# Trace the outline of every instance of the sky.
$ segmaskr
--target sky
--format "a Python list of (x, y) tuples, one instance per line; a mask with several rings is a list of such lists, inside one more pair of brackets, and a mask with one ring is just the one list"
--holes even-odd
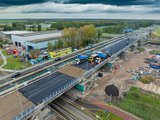
[(58, 18), (75, 18), (102, 19), (160, 19), (160, 0), (0, 0), (0, 19), (20, 19), (31, 18), (29, 19), (36, 18), (53, 18), (51, 19)]

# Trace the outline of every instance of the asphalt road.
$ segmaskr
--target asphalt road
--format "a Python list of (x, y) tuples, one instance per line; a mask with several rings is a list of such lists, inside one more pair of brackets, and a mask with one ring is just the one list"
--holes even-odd
[[(9, 83), (4, 86), (1, 86), (0, 91), (4, 91), (14, 86), (14, 84), (18, 83), (17, 84), (28, 81), (30, 81), (35, 77), (39, 76), (41, 74), (45, 73), (49, 71), (48, 69), (52, 67), (48, 67), (44, 69), (44, 65), (43, 63), (43, 68), (39, 70), (41, 71), (35, 71), (31, 73), (33, 74), (29, 75), (28, 75), (25, 77), (20, 78), (16, 79), (16, 80), (14, 83), (12, 79), (12, 84)], [(76, 58), (72, 56), (76, 56), (79, 52), (82, 53), (79, 51), (76, 53), (74, 53), (69, 55), (69, 59), (68, 60), (64, 60), (63, 62), (61, 61), (54, 64), (52, 64), (50, 65), (55, 67), (60, 65), (61, 64), (65, 64), (65, 63), (70, 61)], [(114, 41), (109, 41), (111, 42), (104, 42), (103, 44), (101, 43), (97, 43), (99, 44), (97, 48), (96, 44), (95, 46), (96, 47), (92, 49), (96, 49), (96, 48), (99, 49), (104, 48), (103, 51), (104, 51), (107, 49), (105, 48), (104, 47), (110, 44), (114, 43)], [(121, 37), (114, 40), (118, 41), (122, 39), (126, 39), (128, 37), (126, 36), (124, 37), (121, 38)], [(87, 68), (88, 70), (94, 66), (90, 66), (88, 63)], [(7, 79), (4, 81), (5, 80), (0, 81), (2, 82), (6, 83), (4, 82), (9, 81)], [(65, 56), (62, 60), (66, 58), (67, 57), (68, 59), (68, 56)], [(80, 50), (83, 52), (86, 52), (82, 50)], [(83, 66), (82, 66), (83, 68), (85, 67)], [(7, 78), (9, 79), (10, 79), (12, 78)], [(73, 58), (70, 58), (71, 57)]]
[[(48, 61), (45, 63), (40, 64), (34, 67), (29, 69), (22, 72), (21, 71), (21, 75), (18, 77), (23, 77), (23, 76), (28, 74), (31, 73), (32, 73), (45, 67), (46, 66), (53, 65), (51, 64), (59, 63), (53, 60), (52, 61)], [(81, 54), (79, 53), (86, 51), (83, 49), (81, 50), (80, 50), (72, 54), (70, 54), (66, 56), (64, 56), (61, 60), (61, 61), (66, 59), (67, 58), (74, 56), (78, 54)], [(6, 78), (5, 78), (1, 80), (0, 79), (0, 84), (3, 84), (12, 80), (11, 76), (10, 76)], [(140, 33), (147, 32), (150, 30), (148, 29), (144, 30), (137, 30), (137, 31), (130, 34), (127, 35), (132, 35), (139, 32)], [(124, 36), (120, 36), (119, 38), (113, 38), (119, 40), (124, 37), (128, 38), (127, 37), (129, 36), (126, 35), (122, 35)], [(98, 43), (101, 45), (103, 45), (103, 43)], [(96, 47), (96, 45), (93, 46)], [(153, 29), (152, 27), (151, 29)], [(41, 70), (40, 72), (42, 72)], [(136, 38), (136, 35), (135, 36)]]
[[(63, 57), (62, 58), (60, 61), (54, 61), (55, 60), (48, 61), (44, 63), (38, 65), (34, 67), (27, 70), (21, 72), (21, 75), (18, 76), (18, 78), (20, 77), (24, 77), (23, 76), (28, 74), (31, 73), (32, 73), (38, 70), (42, 69), (47, 66), (51, 65), (55, 66), (53, 65), (57, 65), (62, 64), (59, 62), (65, 60), (66, 59), (77, 55), (83, 52), (85, 52), (85, 49), (81, 49), (83, 50), (80, 50), (71, 54), (67, 55)], [(0, 84), (4, 84), (5, 83), (14, 80), (10, 77), (12, 76), (8, 76), (8, 77), (1, 80), (0, 79)], [(124, 36), (118, 38), (114, 38), (117, 40), (121, 40), (119, 39), (125, 36), (124, 34)], [(37, 74), (40, 72), (46, 71), (44, 70), (41, 71), (37, 72)], [(103, 43), (99, 43), (99, 45), (103, 45)], [(93, 46), (96, 47), (96, 45)], [(106, 42), (107, 44), (107, 41)]]

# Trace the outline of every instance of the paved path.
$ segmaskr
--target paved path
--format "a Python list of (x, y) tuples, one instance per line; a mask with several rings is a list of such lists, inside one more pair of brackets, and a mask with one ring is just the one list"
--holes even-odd
[(148, 84), (143, 84), (142, 82), (138, 81), (137, 81), (135, 86), (140, 88), (146, 91), (152, 92), (152, 93), (160, 95), (160, 87), (152, 83)]
[(8, 63), (7, 62), (7, 61), (5, 56), (3, 54), (1, 49), (0, 51), (0, 55), (1, 55), (4, 62), (3, 63), (0, 67), (1, 68)]
[(3, 63), (0, 67), (1, 72), (2, 71), (9, 72), (19, 72), (14, 70), (4, 69), (3, 66), (4, 66), (8, 63), (7, 62), (6, 56), (3, 55), (2, 50), (0, 50), (0, 55), (1, 55), (4, 62)]
[(108, 105), (107, 104), (100, 101), (93, 101), (95, 102), (90, 102), (100, 107), (101, 108), (109, 110), (110, 112), (120, 117), (125, 120), (143, 120), (133, 115), (132, 114), (122, 110), (119, 108), (118, 108)]

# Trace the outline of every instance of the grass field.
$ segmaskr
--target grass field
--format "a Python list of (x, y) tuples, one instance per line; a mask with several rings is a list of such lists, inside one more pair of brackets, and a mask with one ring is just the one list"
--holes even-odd
[(145, 93), (143, 92), (139, 89), (135, 87), (132, 87), (131, 89), (121, 102), (117, 103), (113, 103), (117, 106), (129, 112), (134, 114), (139, 117), (144, 119), (145, 120), (160, 120), (160, 97), (156, 95), (148, 93)]
[(7, 62), (9, 62), (4, 66), (2, 67), (6, 69), (17, 70), (23, 69), (28, 67), (32, 65), (28, 62), (26, 64), (25, 62), (21, 62), (20, 63), (19, 58), (15, 58), (11, 57), (12, 58), (7, 58)]
[(10, 19), (0, 19), (0, 23), (6, 23), (19, 22), (27, 22), (29, 20), (22, 20)]
[(7, 52), (8, 51), (4, 50), (2, 52), (4, 56), (8, 56)]
[(6, 50), (2, 50), (3, 55), (7, 57), (13, 57), (15, 55), (12, 54), (8, 55)]

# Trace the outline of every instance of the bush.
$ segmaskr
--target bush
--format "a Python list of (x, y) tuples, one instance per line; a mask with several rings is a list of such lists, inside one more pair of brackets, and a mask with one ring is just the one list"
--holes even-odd
[(143, 48), (138, 47), (137, 50), (141, 51), (139, 52), (144, 52), (146, 50)]
[(153, 50), (148, 52), (153, 55), (156, 54), (160, 54), (160, 50)]
[(140, 77), (139, 80), (140, 81), (144, 83), (145, 84), (150, 84), (148, 83), (152, 82), (156, 80), (152, 77), (150, 76), (146, 76), (144, 77)]

